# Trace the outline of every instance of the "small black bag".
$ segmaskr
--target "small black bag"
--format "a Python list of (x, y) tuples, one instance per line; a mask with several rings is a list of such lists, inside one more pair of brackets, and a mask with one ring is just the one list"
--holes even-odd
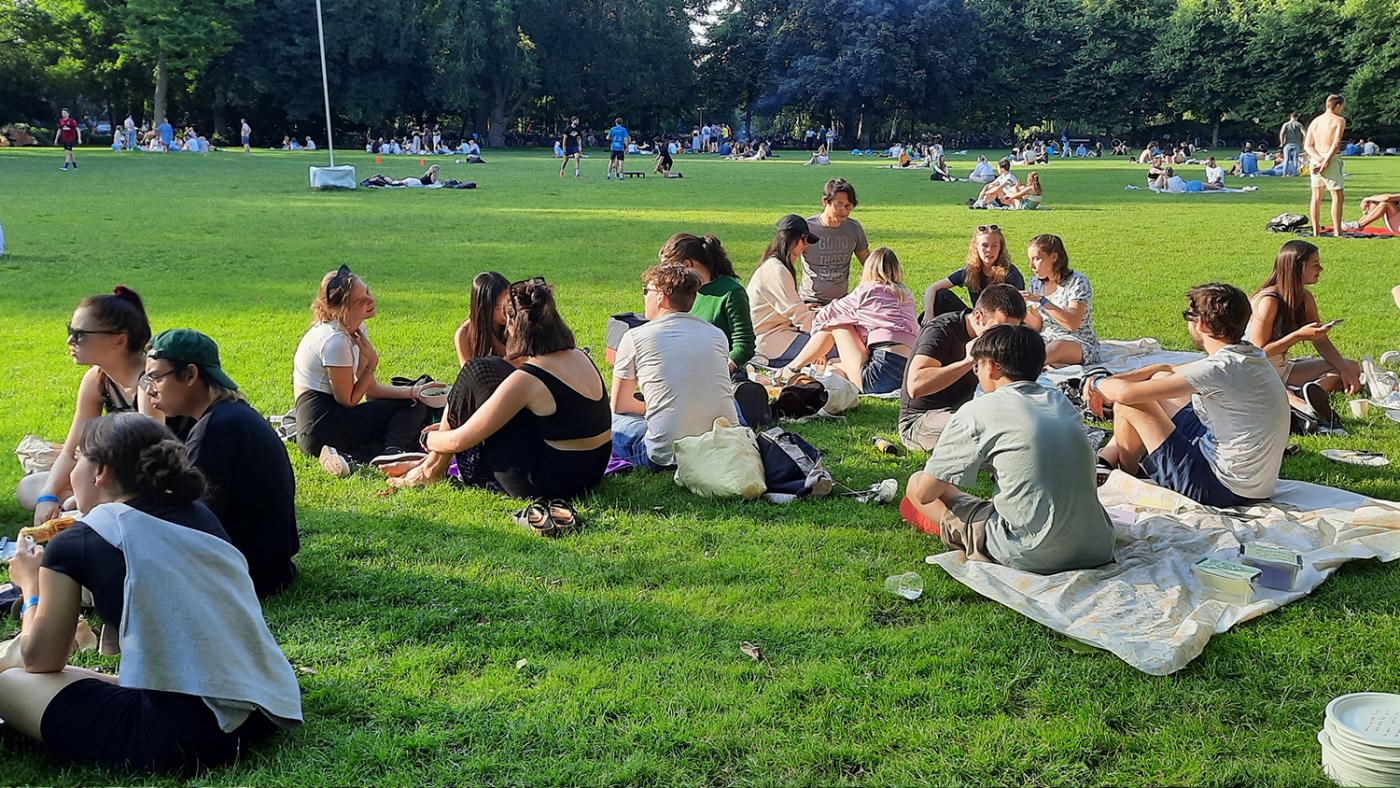
[(779, 419), (798, 419), (816, 415), (827, 403), (829, 395), (822, 384), (808, 375), (801, 374), (793, 377), (780, 391), (771, 408), (772, 414)]
[(1305, 216), (1284, 212), (1268, 221), (1265, 228), (1271, 232), (1293, 232), (1308, 226), (1310, 220)]
[(763, 462), (767, 492), (805, 497), (823, 497), (829, 494), (834, 486), (832, 476), (822, 463), (820, 453), (809, 443), (799, 436), (780, 427), (774, 427), (756, 435), (758, 448)]
[(761, 384), (747, 380), (735, 380), (734, 396), (742, 423), (756, 431), (774, 423), (774, 418), (770, 407), (767, 389)]

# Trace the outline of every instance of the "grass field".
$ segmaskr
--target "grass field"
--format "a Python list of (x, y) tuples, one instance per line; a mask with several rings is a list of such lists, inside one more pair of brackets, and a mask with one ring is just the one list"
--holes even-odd
[[(377, 497), (384, 484), (366, 476), (339, 483), (295, 455), (303, 546), (298, 584), (264, 607), (273, 632), (300, 673), (307, 725), (198, 780), (204, 784), (911, 783), (1323, 785), (1316, 735), (1326, 702), (1340, 693), (1400, 685), (1400, 573), (1373, 563), (1348, 565), (1311, 597), (1214, 639), (1192, 666), (1166, 679), (1143, 675), (1107, 653), (1090, 652), (957, 584), (921, 561), (937, 544), (901, 525), (896, 510), (831, 499), (786, 506), (708, 502), (684, 493), (665, 475), (612, 477), (581, 508), (590, 528), (568, 541), (534, 539), (509, 522), (512, 500), (443, 486)], [(588, 159), (584, 181), (560, 180), (547, 154), (487, 151), (487, 166), (445, 165), (448, 176), (479, 181), (478, 191), (308, 191), (306, 167), (325, 154), (173, 155), (79, 151), (80, 170), (61, 174), (56, 151), (0, 151), (0, 216), (8, 250), (0, 265), (0, 447), (31, 433), (62, 439), (81, 372), (68, 360), (62, 328), (78, 298), (127, 283), (144, 296), (155, 329), (192, 325), (219, 340), (226, 368), (264, 413), (290, 408), (291, 359), (319, 276), (343, 262), (367, 279), (380, 303), (372, 328), (386, 374), (454, 376), (453, 330), (466, 313), (470, 278), (480, 270), (548, 277), (582, 343), (601, 351), (606, 315), (640, 307), (639, 275), (671, 232), (717, 233), (747, 280), (780, 214), (816, 212), (823, 181), (840, 174), (859, 189), (859, 217), (873, 243), (897, 250), (917, 290), (959, 266), (975, 224), (1001, 223), (1024, 271), (1024, 244), (1034, 233), (1057, 232), (1094, 285), (1101, 337), (1158, 336), (1168, 347), (1185, 347), (1182, 292), (1191, 284), (1220, 279), (1251, 289), (1265, 278), (1282, 238), (1263, 229), (1279, 211), (1305, 212), (1306, 179), (1257, 179), (1257, 194), (1168, 196), (1122, 190), (1143, 171), (1120, 161), (1078, 161), (1041, 167), (1049, 212), (970, 212), (964, 204), (976, 189), (841, 156), (828, 168), (799, 167), (804, 156), (753, 164), (681, 158), (684, 180), (604, 181), (605, 156)], [(1332, 336), (1344, 354), (1378, 353), (1400, 345), (1400, 319), (1388, 292), (1400, 279), (1400, 240), (1321, 240), (1324, 275), (1315, 290), (1325, 317), (1347, 317)], [(895, 403), (867, 401), (846, 421), (801, 427), (841, 482), (857, 487), (917, 470), (920, 458), (878, 455), (871, 436), (894, 436)], [(1316, 451), (1335, 445), (1381, 451), (1400, 462), (1400, 427), (1380, 416), (1347, 423), (1349, 438), (1306, 438), (1283, 474), (1400, 500), (1395, 470), (1329, 465)], [(50, 761), (36, 744), (0, 737), (0, 783), (150, 783), (150, 776), (77, 768)], [(1397, 189), (1400, 160), (1348, 160), (1350, 197)], [(917, 568), (928, 590), (912, 604), (881, 591), (885, 576)], [(409, 156), (382, 164), (350, 153), (362, 179), (378, 169), (397, 178), (422, 171)], [(7, 493), (0, 505), (0, 533), (11, 533), (29, 520)], [(758, 664), (739, 652), (741, 640), (762, 645), (769, 662)], [(2, 461), (0, 489), (12, 490), (20, 468)], [(115, 668), (116, 661), (84, 654), (81, 663)]]

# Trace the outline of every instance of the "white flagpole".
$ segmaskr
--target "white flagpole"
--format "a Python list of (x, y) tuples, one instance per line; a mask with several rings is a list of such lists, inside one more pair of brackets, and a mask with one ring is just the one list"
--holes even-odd
[(333, 136), (329, 98), (328, 82), (323, 29), (321, 0), (316, 0), (316, 12), (322, 76), (327, 127), (327, 145), (329, 152), (331, 168), (335, 166)]

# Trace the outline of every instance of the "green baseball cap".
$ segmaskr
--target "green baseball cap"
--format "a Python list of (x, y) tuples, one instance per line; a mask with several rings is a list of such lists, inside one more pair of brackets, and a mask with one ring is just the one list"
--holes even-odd
[(192, 329), (182, 328), (165, 330), (155, 335), (150, 342), (147, 353), (148, 358), (182, 362), (196, 365), (204, 376), (231, 390), (237, 390), (238, 386), (222, 369), (217, 344), (208, 336)]

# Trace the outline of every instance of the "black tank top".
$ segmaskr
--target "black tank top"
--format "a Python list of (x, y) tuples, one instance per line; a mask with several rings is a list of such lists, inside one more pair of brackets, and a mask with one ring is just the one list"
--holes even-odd
[(605, 385), (599, 398), (595, 400), (588, 399), (548, 372), (530, 363), (521, 365), (520, 370), (537, 378), (550, 392), (556, 404), (556, 413), (548, 416), (536, 416), (539, 436), (545, 440), (561, 441), (591, 438), (611, 430), (611, 415)]
[(104, 373), (99, 372), (102, 380), (100, 392), (103, 414), (112, 414), (132, 412), (137, 410), (136, 404), (127, 398), (121, 386)]

